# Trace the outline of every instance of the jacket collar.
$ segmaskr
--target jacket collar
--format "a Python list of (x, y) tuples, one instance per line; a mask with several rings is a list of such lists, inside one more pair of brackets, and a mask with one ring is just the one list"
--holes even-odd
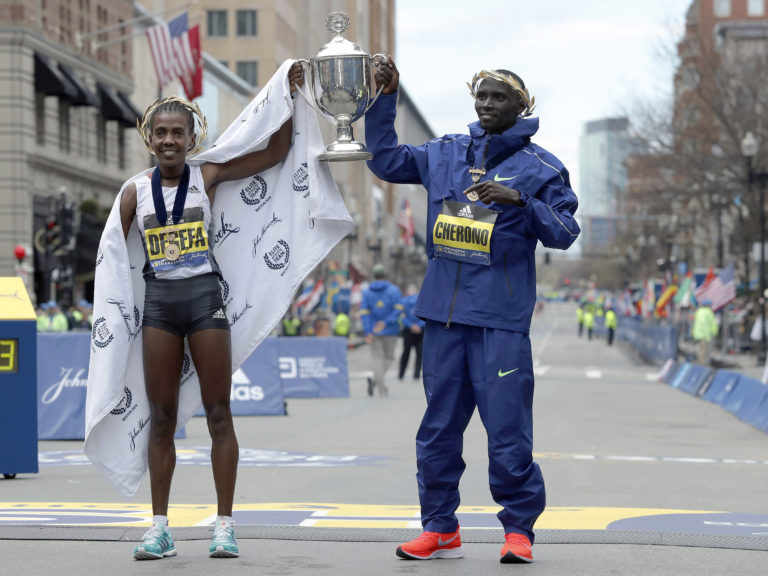
[[(519, 118), (513, 126), (501, 134), (499, 139), (504, 143), (503, 147), (517, 149), (521, 148), (530, 141), (531, 137), (538, 131), (539, 125), (539, 117), (531, 118)], [(487, 133), (480, 125), (479, 120), (468, 125), (471, 137), (477, 139), (484, 137)]]

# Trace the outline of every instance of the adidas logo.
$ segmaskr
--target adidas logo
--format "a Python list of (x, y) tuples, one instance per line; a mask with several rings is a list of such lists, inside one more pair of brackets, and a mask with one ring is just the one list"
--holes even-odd
[(457, 214), (457, 216), (467, 218), (474, 219), (474, 216), (469, 205), (465, 205)]
[(226, 316), (224, 311), (223, 308), (221, 308), (217, 310), (217, 311), (213, 313), (212, 318), (215, 319), (226, 319)]
[(188, 188), (188, 193), (200, 193), (200, 189), (193, 185)]

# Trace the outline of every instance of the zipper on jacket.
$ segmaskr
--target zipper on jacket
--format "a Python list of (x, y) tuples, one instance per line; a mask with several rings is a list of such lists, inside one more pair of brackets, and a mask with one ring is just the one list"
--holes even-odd
[(453, 312), (458, 292), (460, 281), (460, 274), (462, 266), (462, 262), (459, 262), (458, 264), (455, 284), (454, 286), (454, 290), (449, 311), (449, 316), (445, 328), (449, 329), (451, 324)]

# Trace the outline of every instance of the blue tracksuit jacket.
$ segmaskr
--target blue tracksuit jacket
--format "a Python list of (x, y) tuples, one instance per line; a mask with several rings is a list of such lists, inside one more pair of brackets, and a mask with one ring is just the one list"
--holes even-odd
[(370, 283), (369, 288), (363, 292), (360, 309), (364, 335), (371, 333), (376, 322), (383, 320), (386, 324), (384, 330), (373, 334), (380, 336), (398, 335), (400, 330), (399, 323), (399, 318), (402, 313), (402, 306), (400, 302), (402, 294), (398, 287), (386, 280), (378, 280)]
[(538, 129), (538, 118), (518, 119), (515, 125), (502, 134), (490, 136), (484, 167), (487, 173), (480, 180), (496, 179), (520, 192), (524, 207), (493, 203), (489, 205), (477, 204), (499, 212), (491, 239), (491, 266), (463, 263), (436, 256), (432, 239), (433, 228), (444, 201), (470, 202), (462, 192), (472, 184), (468, 168), (480, 165), (488, 136), (476, 121), (469, 125), (470, 135), (454, 134), (434, 139), (420, 146), (399, 145), (394, 128), (397, 94), (381, 96), (365, 117), (366, 146), (375, 156), (367, 165), (380, 178), (389, 182), (422, 184), (428, 190), (427, 249), (429, 260), (426, 275), (415, 310), (416, 316), (445, 323), (458, 323), (528, 333), (536, 298), (536, 276), (534, 254), (538, 240), (546, 247), (566, 249), (574, 242), (581, 230), (573, 217), (579, 201), (570, 186), (568, 172), (557, 158), (529, 140)]

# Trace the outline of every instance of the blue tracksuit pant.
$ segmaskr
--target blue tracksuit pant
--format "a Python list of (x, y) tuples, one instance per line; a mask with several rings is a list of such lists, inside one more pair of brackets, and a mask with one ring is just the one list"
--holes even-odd
[(505, 531), (524, 534), (533, 542), (533, 525), (545, 507), (545, 490), (541, 469), (532, 459), (532, 407), (534, 383), (530, 341), (527, 334), (453, 323), (448, 330), (442, 322), (426, 321), (423, 352), (423, 379), (428, 406), (417, 434), (417, 472), (423, 528), (427, 531), (447, 533), (457, 530), (458, 520), (455, 512), (460, 503), (459, 482), (466, 465), (462, 457), (463, 435), (476, 406), (488, 434), (489, 480), (492, 497), (504, 509), (497, 514)]

